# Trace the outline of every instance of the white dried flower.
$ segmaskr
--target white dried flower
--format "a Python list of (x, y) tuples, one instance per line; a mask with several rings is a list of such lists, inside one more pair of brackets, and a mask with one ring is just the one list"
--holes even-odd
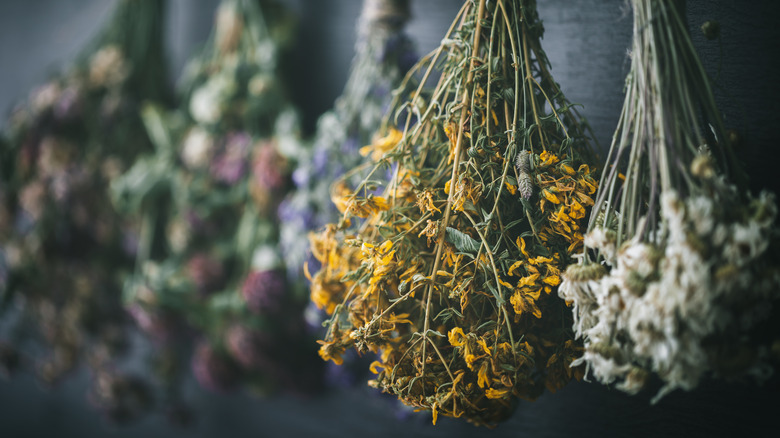
[(688, 199), (688, 214), (697, 234), (701, 236), (711, 233), (715, 226), (714, 205), (711, 199), (703, 196), (698, 196)]
[(268, 271), (278, 269), (281, 265), (281, 258), (276, 247), (267, 245), (257, 247), (253, 254), (251, 264), (252, 268), (258, 271)]
[(617, 250), (616, 245), (617, 236), (615, 232), (602, 226), (600, 226), (595, 228), (584, 236), (584, 242), (585, 246), (598, 250), (608, 264), (613, 266)]
[(111, 45), (102, 48), (93, 55), (90, 60), (89, 71), (89, 77), (90, 83), (94, 86), (101, 86), (109, 88), (117, 86), (124, 82), (130, 73), (130, 69), (120, 48), (116, 46)]
[(189, 108), (191, 115), (196, 122), (208, 125), (216, 123), (221, 119), (226, 103), (235, 92), (236, 84), (232, 79), (222, 75), (218, 75), (211, 78), (203, 85), (192, 93)]
[(219, 91), (214, 88), (202, 87), (193, 92), (190, 103), (190, 112), (194, 120), (203, 124), (212, 124), (218, 122), (222, 114)]
[(600, 281), (606, 273), (605, 267), (591, 263), (583, 265), (571, 265), (562, 276), (562, 282), (558, 289), (558, 295), (568, 303), (573, 303), (573, 329), (577, 338), (581, 336), (596, 323), (594, 312), (596, 305), (596, 297), (601, 286)]
[(166, 235), (169, 246), (174, 253), (183, 253), (188, 247), (191, 237), (192, 232), (185, 220), (180, 218), (170, 221), (166, 229)]
[(39, 113), (49, 109), (59, 100), (62, 90), (59, 84), (55, 82), (50, 82), (34, 90), (31, 97), (31, 107), (34, 112)]
[(253, 76), (250, 80), (248, 84), (248, 90), (251, 95), (256, 96), (260, 96), (273, 88), (275, 84), (275, 80), (273, 76), (269, 74), (264, 74), (260, 73)]
[[(646, 370), (656, 374), (665, 382), (654, 401), (676, 388), (693, 389), (713, 367), (707, 345), (715, 336), (747, 330), (768, 316), (767, 302), (779, 296), (780, 270), (759, 263), (769, 247), (769, 232), (776, 210), (771, 197), (764, 197), (752, 204), (754, 216), (734, 214), (733, 209), (745, 208), (737, 203), (730, 188), (724, 185), (719, 193), (726, 205), (715, 203), (716, 196), (695, 196), (684, 200), (671, 189), (661, 194), (661, 216), (664, 226), (652, 235), (649, 242), (632, 241), (624, 244), (616, 255), (610, 272), (594, 283), (583, 281), (577, 270), (567, 270), (558, 295), (574, 304), (575, 313), (575, 332), (585, 337), (585, 353), (581, 360), (586, 362), (591, 373), (603, 383), (619, 382), (619, 389), (634, 393), (643, 387)], [(586, 238), (590, 246), (603, 251), (610, 243), (602, 227), (598, 227)], [(748, 369), (763, 370), (762, 362), (758, 361)]]
[(197, 169), (205, 167), (209, 164), (212, 157), (214, 146), (214, 138), (205, 130), (196, 126), (189, 130), (183, 141), (180, 155), (183, 162), (189, 169)]
[(738, 266), (743, 266), (751, 262), (768, 248), (769, 243), (757, 222), (752, 221), (746, 224), (734, 224), (731, 228), (729, 238), (725, 244), (723, 251), (723, 256), (728, 260)]

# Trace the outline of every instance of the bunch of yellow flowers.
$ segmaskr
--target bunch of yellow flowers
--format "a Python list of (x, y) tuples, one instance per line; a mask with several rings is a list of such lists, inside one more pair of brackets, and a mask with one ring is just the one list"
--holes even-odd
[[(323, 267), (311, 276), (311, 300), (331, 315), (319, 355), (338, 364), (347, 348), (377, 355), (370, 368), (377, 376), (369, 384), (395, 395), (407, 405), (431, 411), (435, 422), (439, 414), (464, 418), (476, 424), (492, 425), (510, 416), (519, 398), (533, 400), (547, 388), (553, 392), (583, 373), (569, 364), (582, 353), (571, 332), (571, 312), (557, 294), (562, 272), (583, 244), (582, 225), (597, 187), (584, 126), (551, 77), (540, 45), (541, 29), (533, 0), (506, 0), (495, 2), (465, 2), (442, 46), (421, 61), (402, 87), (417, 83), (409, 102), (395, 102), (395, 124), (386, 119), (375, 141), (360, 151), (374, 159), (367, 178), (357, 188), (337, 183), (332, 190), (333, 201), (343, 214), (342, 220), (311, 236), (313, 253)], [(426, 90), (425, 84), (434, 71), (442, 73), (435, 87)]]

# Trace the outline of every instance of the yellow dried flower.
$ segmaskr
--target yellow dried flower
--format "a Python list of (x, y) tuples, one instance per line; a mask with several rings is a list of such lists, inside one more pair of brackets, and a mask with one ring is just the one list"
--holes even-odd
[(390, 128), (385, 136), (377, 138), (369, 145), (361, 147), (359, 152), (363, 157), (370, 155), (372, 160), (377, 161), (381, 159), (386, 153), (394, 149), (403, 139), (403, 133), (395, 128)]

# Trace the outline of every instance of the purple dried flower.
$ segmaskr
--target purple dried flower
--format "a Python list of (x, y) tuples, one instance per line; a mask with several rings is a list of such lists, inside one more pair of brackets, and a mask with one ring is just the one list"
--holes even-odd
[(206, 341), (202, 341), (196, 348), (191, 363), (193, 374), (200, 385), (206, 389), (215, 392), (225, 392), (234, 388), (238, 382), (238, 370), (232, 361), (226, 356), (215, 351), (211, 345)]
[(341, 148), (341, 152), (345, 154), (349, 154), (354, 156), (354, 155), (359, 153), (359, 148), (364, 145), (360, 144), (360, 143), (356, 133), (351, 135), (342, 143)]
[(279, 270), (264, 270), (262, 271), (253, 271), (249, 273), (242, 286), (242, 295), (249, 309), (253, 312), (259, 314), (271, 314), (276, 313), (281, 309), (285, 295), (286, 285), (284, 274)]
[(227, 330), (226, 337), (226, 345), (229, 352), (234, 359), (246, 369), (266, 370), (271, 369), (274, 361), (273, 346), (273, 339), (266, 333), (252, 329), (242, 324), (234, 324)]
[(60, 93), (58, 101), (54, 104), (53, 111), (54, 117), (59, 120), (73, 119), (79, 116), (81, 111), (82, 103), (80, 92), (80, 87), (76, 86), (69, 86)]
[(308, 202), (304, 205), (300, 205), (291, 199), (287, 198), (281, 202), (277, 210), (277, 214), (280, 221), (293, 224), (297, 228), (303, 230), (310, 230), (315, 229), (318, 224), (316, 222), (316, 218), (313, 210), (315, 206)]
[(267, 142), (255, 150), (252, 169), (253, 179), (253, 184), (259, 189), (274, 193), (284, 190), (288, 182), (287, 170), (287, 165), (284, 158), (276, 151), (274, 144), (270, 142)]
[(298, 167), (293, 171), (292, 176), (292, 180), (296, 188), (302, 188), (306, 187), (311, 179), (311, 175), (308, 168), (304, 167)]
[(121, 231), (121, 247), (124, 253), (129, 256), (134, 257), (137, 255), (139, 247), (140, 241), (140, 234), (135, 227), (124, 225)]
[(186, 265), (186, 271), (189, 278), (195, 286), (199, 294), (206, 295), (214, 292), (220, 289), (224, 283), (224, 267), (221, 261), (205, 253), (197, 253), (190, 258)]
[(140, 330), (156, 343), (166, 343), (174, 338), (175, 331), (173, 321), (157, 311), (151, 310), (138, 303), (133, 303), (126, 310)]
[(330, 162), (329, 152), (323, 148), (318, 148), (320, 149), (315, 150), (314, 155), (312, 159), (312, 163), (314, 174), (319, 175), (323, 175), (326, 171)]
[(218, 223), (213, 217), (193, 208), (187, 208), (183, 215), (187, 225), (188, 225), (188, 233), (199, 236), (211, 236), (219, 231)]
[(292, 199), (287, 198), (281, 202), (277, 210), (277, 214), (280, 220), (284, 222), (295, 221), (299, 216), (299, 211), (291, 200)]
[(211, 175), (216, 181), (224, 183), (228, 185), (234, 185), (244, 178), (247, 172), (247, 157), (251, 140), (248, 134), (244, 133), (232, 133), (227, 136), (224, 146), (214, 159), (211, 166)]

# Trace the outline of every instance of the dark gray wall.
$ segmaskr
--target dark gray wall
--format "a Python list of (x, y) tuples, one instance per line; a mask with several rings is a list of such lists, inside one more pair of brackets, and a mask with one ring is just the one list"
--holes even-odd
[[(172, 428), (158, 415), (124, 428), (112, 428), (98, 418), (83, 399), (87, 376), (80, 374), (53, 391), (43, 392), (28, 374), (0, 384), (0, 437), (177, 436), (185, 437), (342, 436), (518, 437), (573, 436), (713, 436), (761, 434), (774, 426), (778, 385), (774, 383), (758, 389), (751, 385), (708, 383), (694, 393), (674, 393), (656, 406), (650, 406), (647, 397), (630, 397), (594, 384), (572, 384), (560, 392), (520, 406), (514, 418), (494, 430), (476, 429), (460, 421), (444, 419), (434, 428), (427, 417), (399, 422), (392, 404), (359, 388), (306, 400), (290, 398), (259, 400), (244, 394), (213, 396), (192, 388), (190, 393), (200, 414), (194, 426), (186, 431)], [(689, 20), (694, 30), (706, 19), (720, 19), (723, 33), (722, 53), (718, 42), (706, 42), (693, 31), (708, 68), (714, 73), (721, 63), (718, 98), (728, 124), (743, 132), (742, 155), (750, 169), (754, 187), (779, 189), (775, 176), (777, 109), (780, 93), (777, 77), (780, 1), (689, 0)], [(589, 119), (602, 146), (608, 145), (620, 110), (632, 20), (624, 0), (538, 0), (547, 31), (544, 43), (556, 77), (570, 100), (584, 105), (583, 114)], [(0, 2), (0, 112), (4, 112), (75, 54), (108, 14), (111, 3), (104, 0), (34, 0)], [(354, 21), (360, 10), (360, 0), (295, 0), (302, 14), (293, 96), (310, 124), (331, 105), (343, 86), (354, 42)], [(173, 70), (177, 72), (193, 49), (207, 37), (216, 0), (171, 0), (169, 37)], [(461, 0), (413, 0), (414, 19), (409, 26), (423, 53), (436, 46)]]

